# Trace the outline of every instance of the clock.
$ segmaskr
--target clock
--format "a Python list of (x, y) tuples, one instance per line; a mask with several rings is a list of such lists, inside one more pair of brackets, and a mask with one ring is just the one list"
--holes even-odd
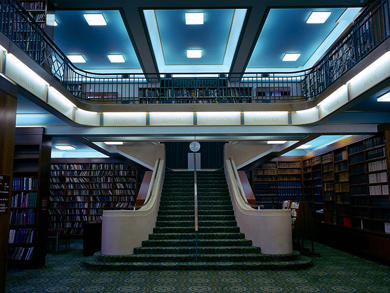
[(194, 141), (190, 143), (189, 146), (190, 150), (193, 152), (198, 152), (200, 149), (200, 143), (196, 141)]

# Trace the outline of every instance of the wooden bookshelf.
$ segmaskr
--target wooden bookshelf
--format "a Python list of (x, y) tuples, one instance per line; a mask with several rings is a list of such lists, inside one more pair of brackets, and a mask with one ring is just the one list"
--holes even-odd
[(51, 144), (51, 140), (44, 136), (44, 132), (43, 128), (17, 128), (15, 138), (14, 173), (13, 177), (10, 216), (9, 247), (8, 259), (11, 267), (38, 267), (45, 265), (47, 228), (48, 188), (48, 178), (50, 162)]
[(258, 205), (265, 209), (274, 208), (281, 208), (282, 202), (286, 200), (293, 201), (300, 201), (302, 197), (302, 163), (300, 159), (295, 159), (289, 160), (284, 157), (269, 162), (260, 166), (252, 171), (252, 184), (256, 199)]
[(50, 208), (49, 225), (51, 230), (60, 231), (63, 235), (74, 236), (81, 236), (83, 233), (84, 223), (100, 222), (102, 215), (104, 209), (132, 209), (134, 206), (138, 188), (137, 170), (124, 162), (110, 159), (53, 159), (50, 170)]

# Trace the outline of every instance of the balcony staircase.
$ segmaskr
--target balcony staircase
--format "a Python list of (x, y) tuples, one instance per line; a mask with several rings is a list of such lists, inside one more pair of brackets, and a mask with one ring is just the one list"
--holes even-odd
[(236, 222), (224, 174), (220, 171), (214, 172), (198, 172), (198, 192), (199, 232), (195, 233), (194, 226), (195, 222), (194, 211), (194, 181), (192, 172), (177, 172), (167, 171), (164, 184), (156, 226), (149, 239), (143, 242), (141, 247), (135, 248), (133, 255), (110, 256), (97, 253), (93, 256), (86, 259), (84, 265), (100, 269), (131, 270), (170, 269), (174, 270), (213, 269), (293, 269), (308, 267), (312, 264), (311, 259), (296, 252), (286, 255), (263, 255), (260, 248), (252, 246), (252, 242), (245, 239), (245, 235), (241, 233)]

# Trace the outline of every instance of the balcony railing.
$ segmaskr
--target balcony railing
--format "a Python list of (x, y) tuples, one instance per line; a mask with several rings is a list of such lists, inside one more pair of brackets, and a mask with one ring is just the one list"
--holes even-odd
[(110, 73), (92, 73), (79, 69), (72, 64), (61, 50), (34, 20), (26, 10), (14, 1), (10, 0), (0, 0), (0, 31), (64, 86), (72, 95), (80, 100), (98, 102), (147, 104), (152, 103), (268, 103), (312, 100), (320, 94), (390, 36), (390, 0), (376, 1), (365, 9), (337, 42), (329, 49), (325, 55), (313, 68), (302, 71), (284, 73), (272, 72), (245, 73), (185, 74), (163, 73), (158, 74)]

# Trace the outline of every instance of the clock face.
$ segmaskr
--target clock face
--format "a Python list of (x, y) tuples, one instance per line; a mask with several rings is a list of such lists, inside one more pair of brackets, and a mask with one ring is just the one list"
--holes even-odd
[(192, 152), (198, 152), (200, 149), (200, 143), (196, 141), (194, 141), (190, 143), (189, 147)]

